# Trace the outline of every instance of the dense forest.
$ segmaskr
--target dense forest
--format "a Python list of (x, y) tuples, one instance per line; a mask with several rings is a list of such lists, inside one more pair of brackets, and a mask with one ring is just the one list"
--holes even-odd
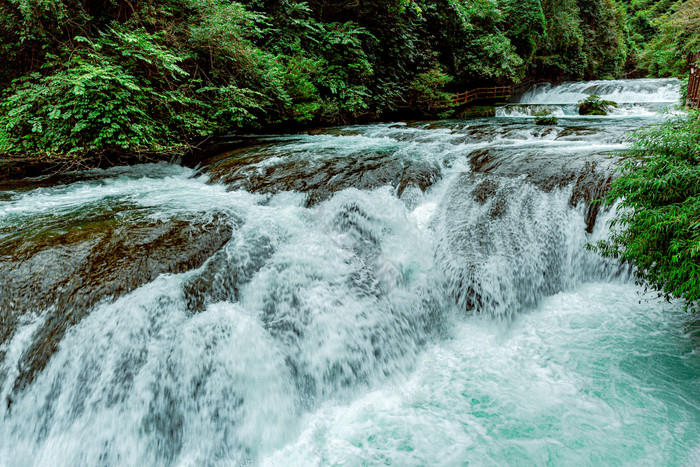
[(7, 65), (0, 69), (0, 152), (77, 156), (111, 153), (177, 154), (203, 138), (243, 129), (335, 124), (381, 118), (406, 102), (427, 116), (446, 111), (450, 93), (485, 83), (516, 83), (526, 77), (557, 80), (602, 79), (629, 76), (683, 76), (688, 52), (700, 48), (700, 0), (638, 0), (630, 2), (611, 0), (389, 0), (385, 1), (209, 0), (6, 0), (0, 4), (0, 60)]
[(700, 0), (0, 0), (0, 465), (110, 466), (135, 465), (305, 466), (310, 465), (524, 465), (573, 466), (700, 465)]

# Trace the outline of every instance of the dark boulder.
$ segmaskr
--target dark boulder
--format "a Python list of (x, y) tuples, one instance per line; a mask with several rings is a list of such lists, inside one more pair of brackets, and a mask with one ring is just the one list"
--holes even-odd
[(88, 314), (92, 307), (102, 300), (114, 299), (127, 293), (165, 273), (179, 273), (199, 267), (231, 238), (232, 228), (227, 219), (222, 216), (209, 223), (180, 220), (119, 222), (112, 215), (72, 224), (58, 231), (44, 232), (34, 237), (25, 232), (12, 238), (5, 237), (0, 246), (0, 345), (11, 338), (22, 317), (30, 313), (48, 313), (45, 320), (36, 332), (33, 344), (22, 358), (15, 389), (20, 390), (32, 380), (35, 373), (44, 368), (66, 331)]
[[(372, 189), (387, 185), (395, 187), (399, 197), (408, 187), (415, 187), (423, 191), (438, 181), (441, 175), (439, 166), (430, 162), (404, 159), (391, 152), (375, 152), (357, 153), (347, 157), (330, 157), (317, 160), (302, 159), (293, 155), (266, 154), (257, 150), (253, 152), (231, 152), (228, 157), (220, 157), (206, 169), (213, 180), (224, 183), (231, 189), (240, 189), (255, 193), (276, 193), (284, 191), (295, 191), (307, 194), (307, 208), (329, 198), (335, 193), (348, 188), (356, 188), (361, 190)], [(280, 158), (269, 164), (261, 164), (265, 159)]]

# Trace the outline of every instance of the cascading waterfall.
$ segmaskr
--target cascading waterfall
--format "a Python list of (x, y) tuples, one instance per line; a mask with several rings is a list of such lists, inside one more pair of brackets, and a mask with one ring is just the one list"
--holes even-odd
[[(61, 185), (6, 192), (0, 196), (0, 297), (3, 314), (0, 357), (0, 465), (367, 465), (544, 464), (691, 464), (700, 454), (697, 438), (700, 422), (698, 328), (678, 304), (639, 300), (638, 291), (624, 271), (584, 248), (607, 235), (606, 222), (614, 212), (593, 210), (588, 203), (602, 194), (612, 175), (612, 154), (626, 147), (625, 133), (650, 122), (618, 117), (572, 120), (544, 129), (528, 121), (499, 119), (345, 127), (312, 135), (267, 138), (219, 157), (201, 172), (165, 164), (83, 173)], [(569, 94), (608, 90), (608, 95), (678, 95), (676, 82), (644, 80), (570, 85)], [(547, 94), (564, 95), (555, 88), (522, 99), (560, 103)]]
[(580, 210), (572, 210), (570, 206), (571, 189), (558, 189), (546, 194), (534, 186), (517, 179), (494, 177), (475, 177), (469, 173), (455, 180), (446, 193), (440, 214), (436, 219), (436, 258), (445, 274), (449, 292), (461, 308), (511, 318), (523, 309), (534, 306), (544, 296), (571, 288), (576, 284), (598, 277), (615, 275), (615, 268), (605, 268), (599, 259), (582, 248), (590, 239), (586, 233), (584, 216)]
[(576, 82), (567, 82), (556, 85), (545, 83), (535, 85), (521, 96), (518, 103), (502, 107), (497, 110), (497, 117), (533, 117), (535, 113), (545, 111), (558, 118), (578, 118), (578, 104), (591, 95), (596, 95), (602, 99), (615, 102), (619, 107), (610, 109), (608, 117), (625, 118), (657, 118), (659, 112), (668, 110), (679, 104), (680, 81), (676, 79), (640, 79), (636, 80), (615, 80)]
[(603, 99), (625, 104), (646, 103), (654, 103), (675, 104), (679, 103), (679, 92), (680, 80), (672, 78), (666, 79), (609, 80), (574, 82), (568, 82), (554, 86), (547, 84), (536, 85), (533, 89), (525, 93), (520, 100), (520, 104), (575, 104), (591, 95), (596, 95)]

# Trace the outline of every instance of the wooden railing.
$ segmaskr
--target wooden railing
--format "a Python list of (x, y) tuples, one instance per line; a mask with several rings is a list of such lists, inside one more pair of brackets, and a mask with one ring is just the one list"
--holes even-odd
[(454, 105), (464, 105), (473, 101), (484, 100), (509, 99), (512, 92), (512, 86), (500, 86), (502, 87), (480, 88), (472, 89), (462, 93), (456, 93), (452, 101)]
[(464, 92), (455, 94), (452, 103), (455, 105), (466, 105), (473, 101), (488, 100), (509, 99), (517, 90), (521, 90), (534, 84), (534, 79), (530, 77), (519, 83), (508, 86), (504, 86), (481, 88), (472, 89)]
[[(454, 94), (451, 102), (453, 106), (457, 106), (466, 105), (475, 101), (486, 100), (508, 100), (515, 93), (529, 87), (536, 82), (532, 77), (515, 84), (507, 86), (487, 87), (471, 89), (461, 93)], [(414, 96), (407, 98), (403, 96), (393, 99), (394, 106), (399, 109), (404, 108), (411, 108), (414, 104)]]
[(700, 52), (698, 52), (691, 56), (690, 65), (690, 71), (688, 87), (686, 99), (686, 106), (692, 108), (700, 109)]

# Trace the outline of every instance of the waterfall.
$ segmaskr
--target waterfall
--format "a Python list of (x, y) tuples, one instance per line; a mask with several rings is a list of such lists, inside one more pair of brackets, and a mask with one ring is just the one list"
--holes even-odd
[(547, 83), (534, 85), (519, 98), (518, 102), (497, 109), (497, 117), (533, 117), (534, 113), (544, 111), (559, 118), (578, 118), (578, 104), (591, 95), (596, 95), (602, 99), (615, 102), (618, 106), (609, 110), (607, 118), (621, 119), (633, 117), (644, 118), (657, 118), (660, 112), (674, 107), (680, 103), (680, 81), (676, 79), (640, 79), (636, 80), (615, 80), (576, 82), (566, 82), (554, 85)]
[[(648, 118), (568, 119), (552, 127), (540, 128), (527, 119), (489, 119), (364, 125), (290, 136), (270, 136), (218, 156), (197, 171), (165, 163), (71, 174), (58, 185), (0, 193), (0, 465), (268, 465), (385, 464), (406, 465), (596, 463), (604, 458), (619, 464), (683, 464), (697, 457), (699, 424), (697, 328), (677, 304), (641, 300), (626, 271), (585, 249), (587, 244), (605, 238), (614, 211), (591, 206), (612, 181), (616, 154), (627, 148), (627, 132), (663, 118), (651, 104)], [(554, 106), (562, 112), (587, 92), (633, 104), (672, 102), (679, 84), (673, 80), (570, 83), (526, 93), (521, 103)]]
[(611, 80), (572, 82), (567, 82), (553, 86), (549, 84), (536, 85), (533, 89), (525, 93), (519, 101), (523, 104), (575, 104), (593, 94), (598, 96), (602, 99), (624, 104), (645, 103), (656, 103), (675, 104), (679, 103), (679, 95), (680, 81), (674, 78), (666, 79)]

